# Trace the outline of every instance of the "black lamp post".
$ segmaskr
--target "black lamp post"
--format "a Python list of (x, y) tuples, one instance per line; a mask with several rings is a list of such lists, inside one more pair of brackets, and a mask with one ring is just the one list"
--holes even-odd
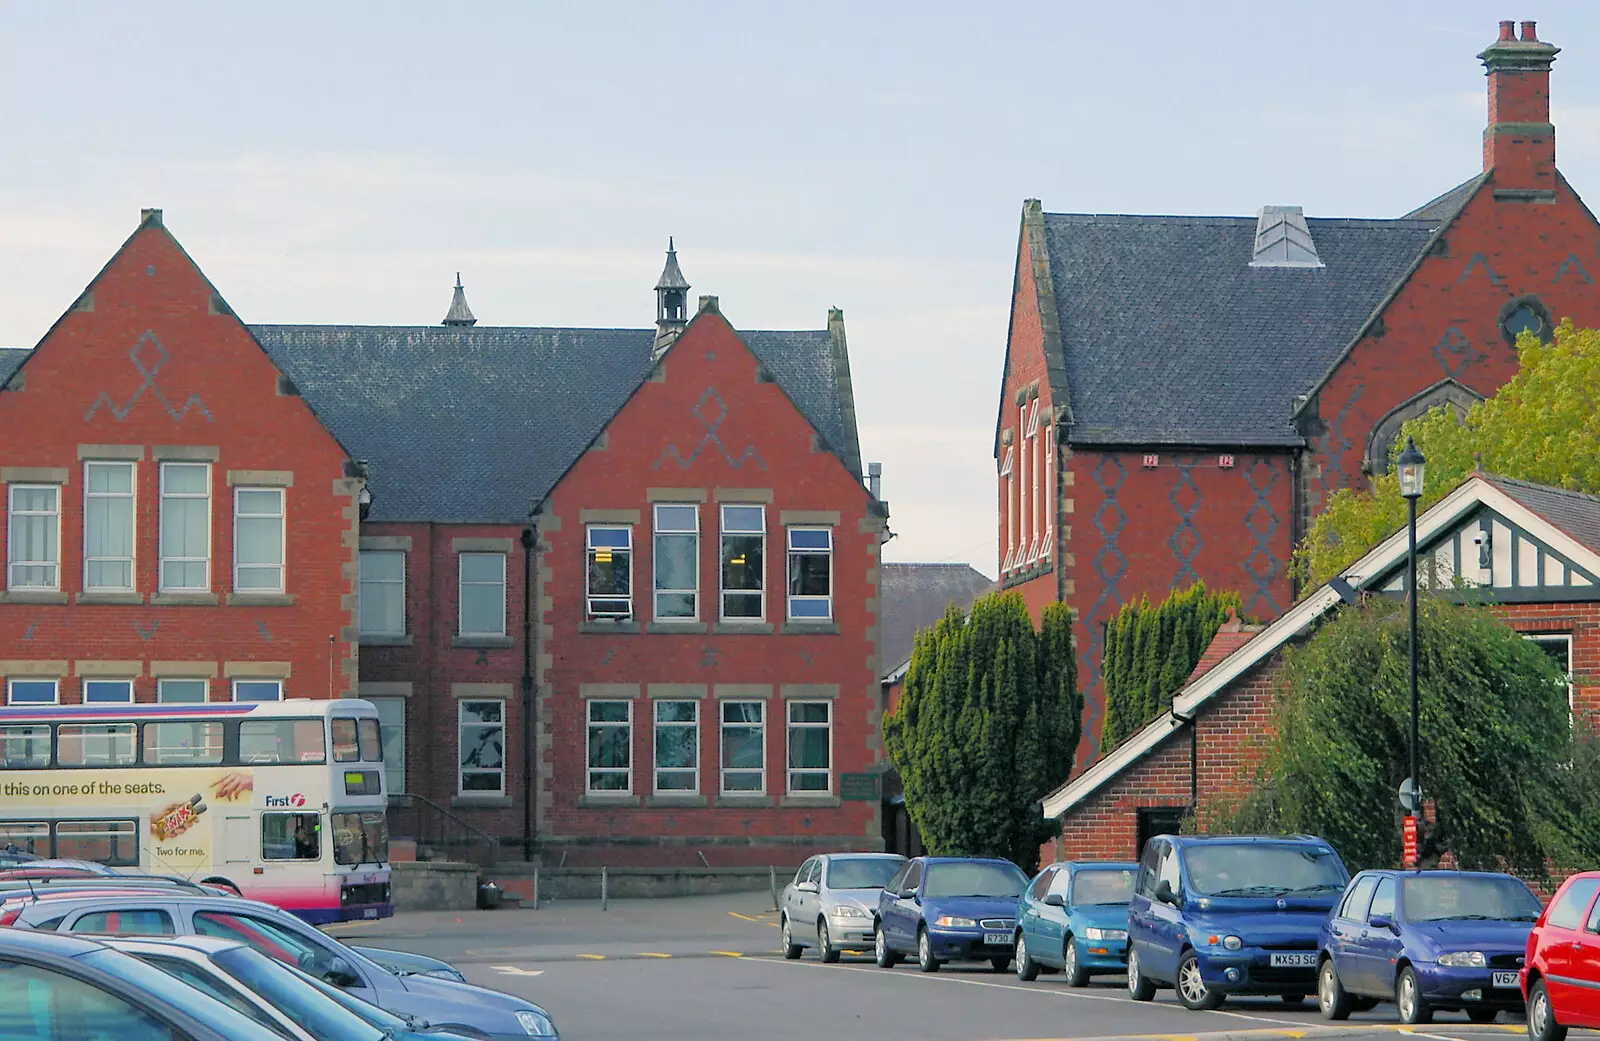
[(1418, 500), (1423, 492), (1425, 459), (1410, 436), (1397, 460), (1397, 476), (1402, 496), (1407, 500), (1409, 545), (1406, 590), (1409, 603), (1409, 645), (1410, 715), (1409, 770), (1413, 805), (1409, 811), (1420, 817), (1422, 804), (1419, 769), (1418, 617), (1416, 517)]

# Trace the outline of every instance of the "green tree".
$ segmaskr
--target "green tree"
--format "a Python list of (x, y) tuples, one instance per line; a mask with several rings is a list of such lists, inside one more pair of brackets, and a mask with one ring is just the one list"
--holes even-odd
[[(1600, 815), (1590, 798), (1600, 760), (1589, 752), (1575, 761), (1564, 675), (1543, 651), (1477, 605), (1462, 606), (1426, 595), (1419, 603), (1420, 758), (1422, 787), (1435, 806), (1435, 823), (1424, 829), (1420, 854), (1426, 866), (1450, 851), (1464, 868), (1508, 867), (1541, 876), (1548, 860), (1567, 866), (1593, 862)], [(1204, 829), (1214, 832), (1284, 831), (1319, 835), (1333, 842), (1352, 869), (1395, 865), (1399, 859), (1401, 822), (1396, 790), (1409, 771), (1409, 625), (1404, 603), (1381, 598), (1344, 610), (1301, 647), (1288, 651), (1263, 765), (1243, 801), (1204, 814)]]
[(1147, 597), (1127, 602), (1107, 624), (1102, 669), (1105, 700), (1100, 747), (1109, 751), (1166, 709), (1175, 693), (1191, 673), (1231, 610), (1239, 613), (1243, 603), (1237, 592), (1211, 593), (1202, 581), (1181, 590), (1175, 590), (1161, 603), (1152, 607)]
[(1050, 835), (1034, 805), (1069, 777), (1080, 734), (1082, 699), (1078, 690), (1071, 610), (1061, 603), (1046, 606), (1037, 632), (1019, 593), (984, 596), (972, 605), (970, 617), (953, 605), (932, 628), (918, 632), (897, 708), (883, 719), (883, 733), (888, 756), (901, 773), (908, 810), (930, 852), (936, 855), (985, 855), (1009, 858), (1031, 872), (1037, 865), (1040, 844)]
[[(1600, 330), (1576, 329), (1569, 320), (1556, 329), (1554, 343), (1546, 344), (1526, 332), (1518, 340), (1519, 372), (1493, 396), (1471, 407), (1462, 419), (1443, 406), (1403, 425), (1390, 459), (1410, 435), (1427, 458), (1426, 483), (1419, 510), (1427, 508), (1452, 490), (1477, 468), (1505, 476), (1594, 494), (1600, 487), (1600, 357)], [(1391, 465), (1389, 472), (1371, 478), (1368, 491), (1345, 489), (1334, 492), (1296, 550), (1295, 568), (1312, 586), (1321, 585), (1405, 523), (1407, 510)]]

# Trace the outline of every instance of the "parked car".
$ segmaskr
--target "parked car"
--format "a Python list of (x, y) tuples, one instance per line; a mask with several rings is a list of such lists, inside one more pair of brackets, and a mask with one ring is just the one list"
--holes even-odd
[(1532, 1041), (1564, 1041), (1569, 1027), (1600, 1027), (1600, 906), (1595, 906), (1600, 887), (1600, 871), (1572, 875), (1559, 888), (1529, 933), (1520, 983), (1526, 1002), (1528, 1032)]
[(465, 983), (467, 978), (456, 968), (448, 962), (418, 954), (350, 944), (346, 945), (399, 976), (421, 975), (453, 980)]
[(1403, 1024), (1429, 1023), (1435, 1010), (1464, 1010), (1474, 1023), (1492, 1022), (1500, 1011), (1519, 1009), (1524, 1005), (1518, 982), (1530, 931), (1541, 910), (1539, 900), (1524, 882), (1508, 874), (1449, 871), (1413, 872), (1380, 870), (1358, 873), (1321, 929), (1318, 998), (1323, 1017), (1334, 1021), (1347, 1018), (1357, 999), (1394, 1000)]
[(108, 946), (139, 958), (296, 1041), (413, 1041), (427, 1036), (431, 1041), (460, 1041), (462, 1035), (445, 1033), (429, 1034), (414, 1021), (403, 1020), (366, 1005), (399, 1026), (381, 1027), (317, 988), (309, 976), (242, 943), (209, 937), (194, 936), (156, 939), (104, 939)]
[(891, 968), (904, 953), (914, 956), (923, 972), (935, 972), (948, 961), (989, 961), (995, 973), (1005, 971), (1012, 959), (1017, 903), (1029, 878), (1012, 862), (999, 859), (920, 857), (907, 862), (886, 885), (880, 895), (874, 926), (874, 948), (878, 965)]
[[(423, 975), (398, 976), (293, 915), (267, 904), (236, 897), (197, 897), (191, 894), (150, 891), (136, 894), (63, 895), (21, 904), (9, 925), (66, 932), (150, 935), (213, 936), (241, 941), (270, 956), (306, 971), (396, 1014), (417, 1016), (445, 1029), (494, 1040), (559, 1037), (549, 1014), (525, 999), (465, 983)], [(0, 920), (12, 912), (0, 910)]]
[(1069, 986), (1084, 987), (1092, 975), (1125, 972), (1129, 902), (1138, 868), (1137, 863), (1083, 861), (1049, 864), (1037, 875), (1018, 902), (1015, 948), (1016, 973), (1023, 982), (1035, 980), (1041, 971), (1062, 971)]
[(1313, 836), (1166, 836), (1155, 837), (1146, 844), (1129, 909), (1128, 989), (1133, 1000), (1151, 1001), (1158, 986), (1173, 986), (1185, 1008), (1214, 1009), (1231, 993), (1280, 995), (1287, 1004), (1297, 1004), (1316, 988), (1319, 928), (1345, 889), (1350, 874), (1329, 843)]
[(89, 1038), (115, 1038), (119, 1041), (173, 1041), (174, 1037), (197, 1041), (283, 1041), (279, 1035), (233, 1009), (131, 957), (89, 939), (8, 929), (0, 931), (0, 1037), (41, 1041), (78, 1041)]
[(182, 876), (171, 874), (159, 874), (111, 867), (97, 862), (70, 858), (40, 859), (9, 865), (0, 858), (0, 882), (26, 879), (36, 881), (114, 879), (154, 880), (210, 893), (239, 895), (239, 890), (230, 884), (214, 883), (197, 883)]
[(8, 867), (37, 861), (41, 858), (37, 855), (22, 849), (13, 844), (9, 843), (0, 848), (0, 867)]
[(806, 947), (816, 946), (822, 962), (836, 962), (843, 951), (870, 951), (874, 945), (873, 919), (880, 892), (906, 859), (894, 853), (823, 854), (804, 861), (780, 897), (783, 956), (797, 959)]

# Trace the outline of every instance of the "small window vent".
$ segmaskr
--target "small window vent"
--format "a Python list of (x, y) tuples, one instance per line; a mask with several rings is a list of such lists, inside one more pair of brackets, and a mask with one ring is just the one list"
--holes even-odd
[(1301, 208), (1297, 206), (1266, 206), (1258, 211), (1258, 223), (1250, 267), (1324, 268), (1319, 257)]

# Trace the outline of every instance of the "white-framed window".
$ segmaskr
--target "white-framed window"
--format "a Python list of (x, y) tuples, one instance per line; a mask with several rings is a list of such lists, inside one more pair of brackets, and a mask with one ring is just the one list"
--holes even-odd
[(459, 555), (459, 636), (504, 636), (506, 632), (506, 554), (491, 552), (464, 552)]
[(1573, 639), (1570, 634), (1530, 634), (1524, 637), (1537, 644), (1558, 666), (1566, 678), (1566, 690), (1570, 713), (1574, 708), (1574, 694), (1572, 660), (1572, 647)]
[(590, 617), (627, 618), (632, 616), (632, 527), (625, 525), (588, 525), (586, 529), (587, 611)]
[(162, 703), (182, 703), (186, 704), (205, 703), (209, 700), (209, 682), (204, 679), (160, 679), (157, 685), (157, 702)]
[(82, 683), (82, 699), (84, 704), (107, 703), (120, 703), (129, 704), (133, 702), (133, 684), (131, 680), (85, 679)]
[(1052, 424), (1046, 426), (1044, 442), (1044, 457), (1046, 469), (1046, 487), (1047, 491), (1044, 511), (1045, 521), (1045, 533), (1043, 555), (1050, 559), (1054, 559), (1054, 539), (1053, 526), (1058, 507), (1056, 482), (1058, 465), (1054, 441), (1054, 428)]
[(654, 789), (657, 793), (694, 794), (699, 791), (699, 702), (691, 700), (659, 700), (654, 702)]
[(725, 700), (720, 703), (721, 731), (721, 792), (734, 794), (764, 794), (765, 787), (765, 702)]
[(232, 693), (234, 702), (274, 702), (283, 700), (283, 683), (279, 679), (235, 679), (232, 683)]
[(788, 727), (787, 785), (790, 793), (831, 793), (831, 701), (787, 701)]
[(632, 792), (631, 748), (632, 744), (632, 702), (625, 700), (606, 700), (592, 699), (587, 702), (587, 791), (595, 793), (626, 794)]
[(654, 588), (653, 619), (663, 621), (693, 621), (698, 619), (698, 526), (699, 508), (692, 504), (663, 504), (654, 505), (654, 550), (653, 554)]
[(60, 487), (56, 485), (35, 485), (13, 484), (8, 487), (7, 585), (14, 590), (60, 590)]
[(395, 550), (362, 550), (359, 554), (359, 630), (362, 635), (404, 635), (406, 631), (406, 553)]
[(1038, 419), (1039, 407), (1038, 400), (1036, 399), (1026, 408), (1025, 431), (1025, 437), (1035, 437), (1038, 432)]
[(721, 507), (721, 618), (735, 620), (761, 620), (764, 616), (764, 587), (765, 507), (760, 505), (738, 505), (726, 504)]
[(160, 466), (159, 569), (158, 588), (164, 592), (208, 592), (210, 588), (211, 514), (211, 466), (205, 463), (165, 462)]
[(13, 678), (7, 682), (7, 703), (11, 705), (59, 704), (58, 679)]
[(134, 587), (135, 505), (135, 465), (131, 462), (111, 462), (89, 461), (84, 463), (84, 591), (132, 591)]
[(1017, 559), (1017, 550), (1019, 538), (1018, 490), (1019, 482), (1015, 474), (1008, 472), (1006, 480), (1007, 508), (1008, 523), (1007, 530), (1008, 567), (1015, 566)]
[(285, 496), (283, 488), (259, 488), (237, 487), (235, 491), (234, 552), (234, 590), (241, 594), (285, 592)]
[(788, 615), (790, 619), (809, 620), (831, 620), (832, 529), (827, 527), (790, 527), (788, 531)]
[(1031, 495), (1034, 486), (1031, 477), (1032, 471), (1036, 470), (1034, 455), (1034, 444), (1028, 431), (1027, 406), (1022, 406), (1019, 410), (1019, 431), (1022, 435), (1019, 451), (1020, 475), (1018, 481), (1018, 516), (1019, 526), (1016, 542), (1018, 555), (1016, 562), (1019, 567), (1031, 561), (1029, 550), (1034, 534), (1033, 503)]
[(406, 792), (406, 737), (405, 732), (406, 698), (389, 696), (371, 696), (364, 699), (372, 703), (377, 711), (380, 723), (380, 736), (387, 792), (393, 794)]
[(481, 794), (503, 794), (505, 790), (505, 737), (504, 714), (505, 703), (503, 699), (471, 699), (458, 702), (459, 792), (464, 795)]

